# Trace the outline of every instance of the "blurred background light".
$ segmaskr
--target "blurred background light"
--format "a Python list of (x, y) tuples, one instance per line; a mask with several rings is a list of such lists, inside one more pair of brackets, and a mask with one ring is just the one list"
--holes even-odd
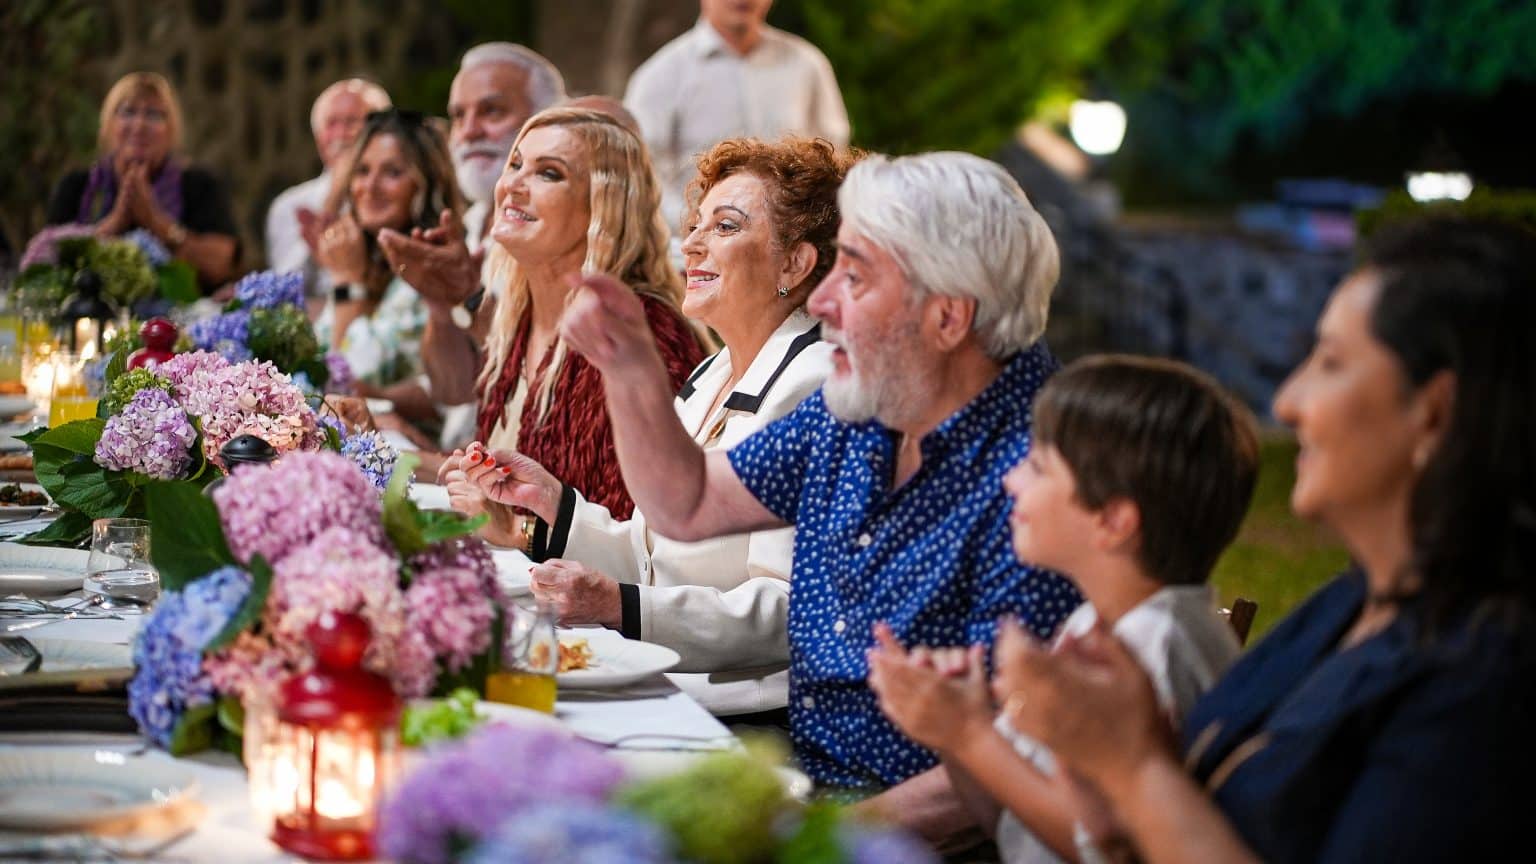
[(1107, 156), (1118, 151), (1124, 138), (1127, 125), (1126, 112), (1119, 104), (1109, 101), (1076, 100), (1071, 105), (1069, 119), (1069, 129), (1074, 142), (1086, 153), (1096, 156)]

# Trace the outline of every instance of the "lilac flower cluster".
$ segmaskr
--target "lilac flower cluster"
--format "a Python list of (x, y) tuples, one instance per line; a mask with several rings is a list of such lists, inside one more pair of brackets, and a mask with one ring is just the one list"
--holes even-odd
[(145, 388), (135, 394), (121, 412), (108, 419), (96, 446), (94, 456), (96, 463), (109, 470), (134, 471), (156, 479), (171, 480), (182, 478), (193, 464), (192, 450), (197, 434), (183, 409), (170, 394), (161, 389)]
[(239, 560), (248, 561), (251, 555), (261, 553), (274, 566), (292, 550), (304, 546), (329, 528), (340, 527), (356, 533), (373, 546), (384, 547), (379, 494), (349, 460), (339, 454), (326, 451), (292, 453), (267, 468), (235, 472), (213, 493), (229, 547)]
[(185, 398), (185, 394), (209, 387), (218, 374), (229, 366), (231, 362), (216, 352), (200, 351), (175, 354), (170, 360), (157, 366), (155, 372), (171, 382), (178, 398)]
[(622, 768), (598, 749), (562, 732), (490, 723), (460, 741), (447, 743), (434, 751), (431, 760), (414, 771), (384, 806), (377, 838), (385, 857), (415, 864), (448, 864), (458, 851), (490, 837), (506, 820), (513, 820), (537, 807), (551, 806), (575, 811), (603, 803), (622, 777)]
[(146, 229), (137, 228), (123, 235), (122, 239), (132, 243), (140, 250), (151, 266), (156, 268), (166, 265), (172, 260), (172, 256), (168, 250), (154, 234)]
[(340, 452), (352, 460), (377, 489), (382, 490), (386, 487), (398, 457), (397, 451), (386, 440), (382, 434), (376, 431), (362, 431), (344, 438)]
[(215, 352), (234, 362), (248, 361), (253, 357), (248, 347), (250, 314), (248, 310), (241, 309), (213, 316), (194, 323), (188, 329), (188, 336), (199, 350)]
[(345, 395), (350, 395), (354, 393), (356, 388), (356, 376), (350, 364), (342, 354), (334, 351), (328, 351), (324, 358), (328, 372), (328, 379), (326, 387), (327, 392)]
[(445, 568), (417, 573), (405, 592), (406, 628), (411, 634), (419, 634), (432, 654), (443, 658), (447, 671), (456, 672), (467, 666), (474, 657), (488, 649), (496, 608), (483, 591), (483, 582), (473, 570)]
[(22, 272), (35, 265), (58, 265), (59, 242), (74, 237), (93, 236), (96, 228), (92, 225), (77, 223), (67, 223), (43, 228), (27, 244), (18, 268)]
[(140, 629), (134, 643), (133, 658), (137, 672), (128, 687), (130, 713), (145, 734), (161, 746), (168, 746), (177, 721), (186, 709), (211, 702), (215, 686), (203, 669), (203, 647), (227, 625), (250, 591), (250, 575), (237, 568), (225, 566), (195, 581), (181, 591), (165, 592)]
[(656, 824), (612, 807), (581, 809), (550, 805), (533, 808), (505, 822), (467, 858), (469, 864), (541, 864), (558, 861), (567, 864), (667, 864), (676, 860), (670, 852), (668, 839)]
[(286, 305), (302, 307), (304, 303), (304, 288), (302, 273), (278, 273), (271, 271), (260, 271), (249, 274), (236, 283), (233, 296), (247, 309), (271, 308)]

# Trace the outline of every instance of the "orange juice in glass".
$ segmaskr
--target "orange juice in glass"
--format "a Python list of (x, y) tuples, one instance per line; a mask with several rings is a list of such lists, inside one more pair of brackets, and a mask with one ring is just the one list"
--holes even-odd
[(554, 712), (557, 689), (555, 677), (559, 661), (559, 647), (552, 613), (542, 605), (532, 609), (512, 605), (505, 610), (504, 631), (498, 650), (493, 653), (491, 670), (487, 678), (485, 697), (490, 701), (519, 706), (547, 713)]
[(50, 401), (49, 426), (55, 428), (76, 420), (94, 418), (97, 413), (98, 396), (86, 375), (84, 362), (73, 354), (54, 354), (52, 359), (53, 367), (53, 382)]

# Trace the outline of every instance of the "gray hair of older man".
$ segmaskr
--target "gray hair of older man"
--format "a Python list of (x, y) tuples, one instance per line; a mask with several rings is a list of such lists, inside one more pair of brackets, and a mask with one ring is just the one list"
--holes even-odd
[(968, 153), (938, 152), (895, 158), (872, 155), (851, 168), (837, 195), (844, 227), (893, 256), (919, 299), (933, 294), (977, 301), (973, 330), (987, 354), (998, 360), (1031, 346), (1045, 331), (1051, 295), (1060, 274), (1059, 252), (1053, 234), (1019, 185), (1000, 165)]
[(371, 112), (390, 108), (392, 103), (388, 93), (379, 85), (364, 78), (348, 78), (336, 82), (326, 87), (317, 97), (312, 105), (311, 116), (311, 124), (312, 132), (318, 133), (320, 125), (320, 114), (325, 103), (334, 96), (343, 93), (351, 93), (358, 96)]
[(556, 67), (545, 57), (521, 45), (509, 42), (489, 42), (472, 47), (463, 56), (459, 71), (464, 72), (474, 67), (490, 63), (507, 63), (521, 68), (527, 75), (526, 94), (534, 114), (566, 99), (566, 90), (563, 77)]

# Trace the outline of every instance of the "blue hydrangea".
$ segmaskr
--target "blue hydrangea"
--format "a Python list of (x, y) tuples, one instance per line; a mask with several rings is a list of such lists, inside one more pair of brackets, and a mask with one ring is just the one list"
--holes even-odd
[(839, 839), (848, 864), (940, 864), (940, 859), (929, 847), (912, 835), (898, 830), (862, 827), (845, 827), (840, 833)]
[(187, 585), (183, 591), (166, 591), (146, 618), (134, 641), (133, 654), (136, 673), (128, 687), (129, 711), (143, 733), (161, 747), (168, 746), (177, 721), (187, 709), (212, 702), (215, 688), (202, 668), (203, 646), (223, 629), (243, 603), (250, 590), (250, 575), (236, 567), (223, 567)]
[(630, 813), (611, 807), (590, 807), (541, 805), (506, 819), (491, 837), (481, 843), (467, 859), (470, 864), (544, 864), (549, 861), (570, 864), (662, 864), (674, 861), (666, 838), (659, 826)]
[(152, 267), (160, 267), (170, 262), (172, 257), (169, 251), (154, 234), (143, 228), (139, 228), (126, 233), (122, 239), (131, 242), (139, 248)]
[(253, 359), (248, 344), (250, 311), (242, 309), (217, 315), (192, 324), (188, 330), (189, 337), (197, 349), (216, 352), (232, 362), (241, 362)]
[(237, 282), (234, 291), (235, 299), (248, 309), (272, 308), (284, 305), (304, 307), (304, 286), (302, 273), (276, 273), (272, 271), (259, 271), (248, 275)]
[(374, 431), (361, 431), (343, 439), (341, 453), (349, 458), (360, 468), (377, 489), (384, 490), (398, 458), (398, 453), (385, 439), (381, 433)]

